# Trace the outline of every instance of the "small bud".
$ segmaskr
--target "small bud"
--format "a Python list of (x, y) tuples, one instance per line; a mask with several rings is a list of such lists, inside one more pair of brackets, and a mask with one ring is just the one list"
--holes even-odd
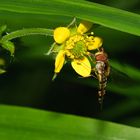
[(60, 44), (64, 42), (64, 40), (65, 42), (68, 37), (69, 39), (70, 33), (70, 32), (68, 28), (64, 27), (59, 27), (55, 29), (54, 32), (54, 39), (56, 43)]

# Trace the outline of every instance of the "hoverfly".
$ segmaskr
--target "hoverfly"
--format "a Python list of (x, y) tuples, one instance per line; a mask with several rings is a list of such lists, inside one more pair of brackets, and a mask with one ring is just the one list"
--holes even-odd
[(98, 99), (101, 106), (101, 110), (102, 109), (104, 94), (105, 96), (105, 89), (107, 85), (107, 77), (109, 76), (110, 72), (110, 68), (108, 60), (108, 57), (106, 53), (105, 53), (103, 48), (100, 48), (98, 52), (94, 55), (96, 63), (95, 61), (95, 68), (93, 70), (95, 76), (98, 80), (99, 81), (98, 94), (99, 98)]
[[(105, 96), (105, 91), (107, 84), (107, 79), (110, 73), (110, 66), (108, 61), (108, 57), (107, 53), (105, 53), (103, 48), (101, 48), (95, 53), (90, 53), (89, 57), (92, 63), (93, 63), (91, 75), (89, 75), (97, 79), (99, 83), (98, 92), (98, 96), (99, 96), (98, 100), (101, 106), (101, 110), (102, 109), (104, 94)], [(87, 67), (86, 65), (83, 66)]]

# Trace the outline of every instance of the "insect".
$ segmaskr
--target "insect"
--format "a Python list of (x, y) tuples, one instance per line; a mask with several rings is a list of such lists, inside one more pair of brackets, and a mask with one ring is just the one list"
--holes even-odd
[[(90, 53), (90, 59), (93, 64), (92, 68), (92, 72), (90, 76), (91, 76), (97, 79), (99, 84), (98, 91), (99, 98), (98, 98), (100, 105), (102, 111), (102, 109), (104, 97), (106, 90), (107, 83), (109, 82), (110, 86), (112, 86), (112, 85), (118, 88), (127, 88), (128, 86), (132, 86), (136, 84), (138, 82), (131, 77), (124, 72), (126, 71), (121, 71), (112, 65), (111, 64), (113, 63), (109, 63), (108, 57), (103, 48), (101, 48), (95, 53)], [(85, 67), (87, 67), (86, 65)]]
[(108, 57), (106, 53), (105, 53), (103, 48), (100, 48), (98, 52), (97, 53), (96, 52), (94, 56), (95, 58), (95, 68), (93, 70), (95, 76), (98, 80), (99, 82), (99, 86), (98, 91), (99, 99), (98, 99), (101, 106), (101, 110), (102, 109), (104, 94), (105, 96), (105, 90), (107, 83), (107, 77), (109, 76), (110, 72), (110, 68), (108, 60)]

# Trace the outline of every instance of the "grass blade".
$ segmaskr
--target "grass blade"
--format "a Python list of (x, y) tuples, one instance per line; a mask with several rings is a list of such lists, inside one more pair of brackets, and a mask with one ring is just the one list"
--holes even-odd
[(18, 139), (25, 140), (78, 140), (111, 140), (131, 140), (133, 139), (138, 140), (140, 136), (140, 129), (123, 125), (113, 123), (104, 121), (101, 121), (94, 119), (79, 117), (70, 115), (66, 115), (58, 113), (49, 112), (38, 110), (20, 107), (8, 106), (1, 105), (0, 108), (1, 113), (0, 118), (0, 138), (3, 140), (20, 140)]
[(78, 1), (74, 0), (70, 1), (62, 0), (55, 0), (49, 1), (37, 0), (19, 0), (21, 1), (15, 0), (1, 0), (0, 9), (0, 10), (9, 11), (20, 13), (40, 14), (45, 15), (47, 19), (47, 15), (64, 15), (74, 17), (74, 16), (83, 19), (91, 21), (110, 28), (129, 33), (140, 36), (140, 27), (139, 29), (140, 21), (140, 15), (126, 11), (118, 9), (103, 5), (89, 2), (85, 1)]

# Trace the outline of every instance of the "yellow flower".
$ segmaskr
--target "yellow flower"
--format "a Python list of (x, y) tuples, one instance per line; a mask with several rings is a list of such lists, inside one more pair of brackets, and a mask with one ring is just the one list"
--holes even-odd
[(65, 62), (69, 59), (71, 62), (72, 67), (76, 72), (77, 73), (83, 77), (87, 77), (90, 76), (92, 68), (90, 62), (88, 58), (90, 53), (89, 51), (97, 49), (102, 46), (102, 39), (98, 37), (95, 37), (91, 34), (85, 34), (92, 26), (92, 22), (82, 21), (77, 28), (77, 26), (66, 28), (68, 27), (59, 27), (54, 30), (54, 38), (56, 45), (57, 49), (56, 49), (57, 51), (59, 47), (59, 50), (55, 60), (55, 71), (54, 69), (55, 74), (59, 73), (61, 70)]

